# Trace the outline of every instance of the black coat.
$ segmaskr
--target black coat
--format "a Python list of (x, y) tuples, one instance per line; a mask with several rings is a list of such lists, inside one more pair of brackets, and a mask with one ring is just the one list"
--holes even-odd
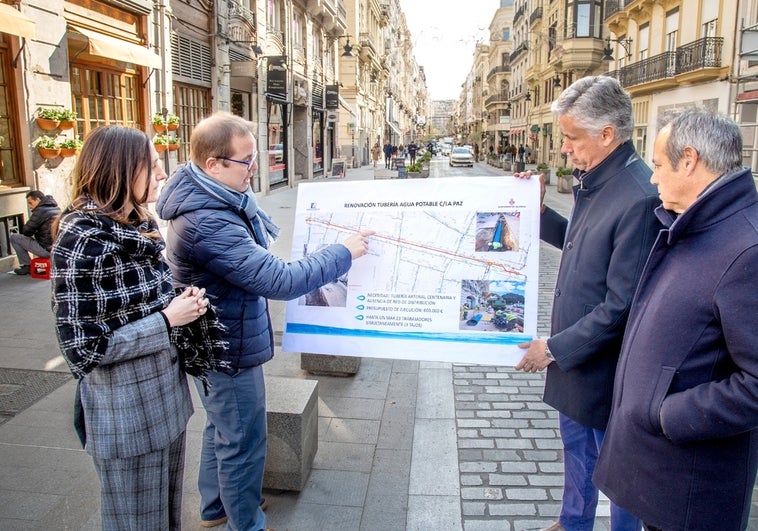
[(650, 255), (635, 296), (617, 372), (612, 413), (595, 472), (595, 482), (610, 499), (645, 522), (668, 531), (738, 531), (747, 527), (758, 462), (758, 303), (756, 277), (758, 273), (758, 194), (749, 168), (721, 179), (677, 218), (667, 211), (658, 210), (668, 229), (662, 232)]
[(582, 184), (573, 187), (575, 202), (567, 235), (567, 220), (548, 207), (541, 217), (541, 239), (563, 249), (554, 295), (549, 346), (557, 361), (548, 366), (544, 397), (544, 401), (583, 426), (604, 430), (610, 413), (614, 375), (631, 300), (647, 256), (661, 225), (654, 214), (654, 208), (660, 204), (655, 186), (650, 183), (651, 170), (639, 157), (629, 140), (620, 146), (599, 165), (583, 175)]
[(49, 251), (53, 242), (51, 230), (53, 221), (60, 215), (61, 211), (57, 203), (53, 197), (48, 195), (38, 203), (32, 211), (30, 218), (22, 227), (21, 232), (24, 236), (32, 237), (43, 247)]

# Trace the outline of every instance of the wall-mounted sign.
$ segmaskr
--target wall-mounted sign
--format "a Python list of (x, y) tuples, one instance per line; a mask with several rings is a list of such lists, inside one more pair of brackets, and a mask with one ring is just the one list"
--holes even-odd
[(338, 109), (339, 105), (339, 85), (326, 85), (325, 96), (325, 109)]
[(287, 103), (287, 56), (268, 56), (266, 95), (267, 99), (278, 102)]

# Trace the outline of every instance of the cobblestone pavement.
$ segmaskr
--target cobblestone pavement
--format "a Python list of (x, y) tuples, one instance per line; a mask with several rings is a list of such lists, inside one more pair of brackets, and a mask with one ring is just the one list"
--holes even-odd
[[(503, 366), (454, 365), (453, 371), (461, 492), (462, 525), (466, 531), (491, 530), (523, 530), (544, 528), (557, 519), (560, 509), (563, 481), (563, 458), (556, 411), (542, 401), (544, 373), (528, 374)], [(548, 336), (553, 289), (561, 253), (556, 249), (543, 243), (540, 247), (540, 261), (538, 335)], [(567, 216), (572, 204), (571, 194), (560, 194), (549, 185), (546, 203)], [(598, 510), (595, 529), (599, 531), (608, 528), (607, 500), (603, 500)]]

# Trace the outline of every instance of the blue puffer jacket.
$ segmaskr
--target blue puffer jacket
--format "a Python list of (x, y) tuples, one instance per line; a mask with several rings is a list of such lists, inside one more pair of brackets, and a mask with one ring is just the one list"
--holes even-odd
[(272, 359), (274, 346), (273, 333), (266, 299), (292, 300), (334, 280), (348, 271), (352, 262), (349, 250), (342, 244), (331, 245), (302, 259), (289, 263), (273, 255), (264, 247), (257, 243), (242, 211), (211, 195), (198, 185), (185, 166), (181, 166), (166, 183), (155, 209), (160, 217), (170, 222), (167, 237), (167, 259), (177, 284), (205, 287), (210, 300), (219, 310), (220, 320), (227, 328), (228, 351), (227, 358), (235, 369), (256, 366)]

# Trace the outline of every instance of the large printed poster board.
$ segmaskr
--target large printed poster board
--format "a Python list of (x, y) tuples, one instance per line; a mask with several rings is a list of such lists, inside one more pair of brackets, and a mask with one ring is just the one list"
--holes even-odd
[(349, 272), (332, 283), (288, 303), (283, 341), (285, 351), (436, 361), (507, 365), (517, 364), (525, 352), (516, 346), (535, 337), (537, 326), (539, 247), (539, 181), (499, 177), (469, 177), (461, 178), (305, 183), (299, 185), (293, 241), (293, 261), (331, 244), (341, 242), (357, 230), (373, 230), (367, 255), (354, 261)]

